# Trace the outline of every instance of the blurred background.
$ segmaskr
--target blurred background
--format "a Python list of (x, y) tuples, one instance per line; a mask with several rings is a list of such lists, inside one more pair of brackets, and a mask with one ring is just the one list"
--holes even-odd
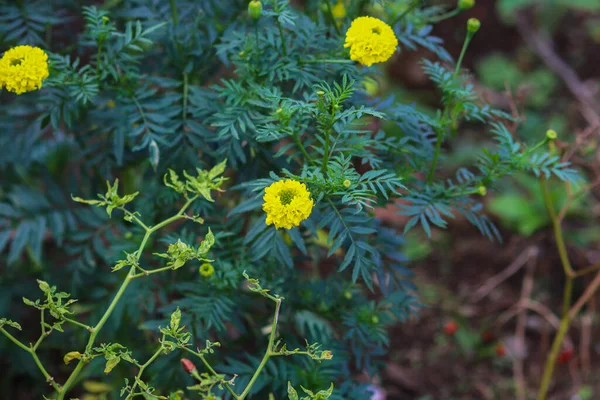
[[(535, 178), (517, 175), (486, 196), (485, 203), (502, 233), (503, 243), (491, 242), (466, 221), (455, 220), (447, 231), (436, 230), (431, 241), (415, 229), (407, 234), (404, 251), (417, 275), (416, 283), (425, 306), (418, 320), (399, 327), (392, 335), (393, 349), (382, 385), (389, 399), (515, 399), (516, 385), (529, 390), (527, 398), (534, 398), (559, 317), (564, 276), (554, 241), (551, 224), (538, 182)], [(455, 57), (460, 53), (467, 18), (480, 18), (482, 26), (468, 50), (464, 66), (472, 73), (472, 83), (486, 101), (520, 119), (513, 131), (520, 140), (531, 143), (540, 139), (548, 129), (557, 130), (559, 137), (557, 145), (585, 176), (588, 184), (584, 196), (575, 196), (560, 182), (551, 187), (551, 194), (558, 207), (564, 207), (563, 229), (574, 269), (600, 263), (599, 192), (597, 188), (599, 164), (597, 146), (600, 130), (600, 0), (479, 0), (473, 9), (436, 25), (433, 32), (444, 40), (448, 51)], [(592, 298), (573, 326), (560, 352), (555, 373), (553, 399), (600, 399), (600, 335), (597, 300)], [(420, 50), (402, 55), (388, 68), (387, 75), (374, 90), (394, 92), (407, 102), (414, 101), (422, 107), (438, 107), (436, 93), (417, 63), (428, 51)], [(486, 142), (490, 136), (476, 127), (461, 126), (461, 135), (450, 144), (456, 167), (475, 156), (473, 148)], [(378, 214), (390, 224), (402, 227), (405, 221), (383, 210)], [(594, 274), (575, 284), (574, 298), (579, 297)]]

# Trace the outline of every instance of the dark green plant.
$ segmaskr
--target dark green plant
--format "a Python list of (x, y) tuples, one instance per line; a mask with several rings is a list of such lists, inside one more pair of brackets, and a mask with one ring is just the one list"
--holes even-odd
[[(33, 292), (38, 277), (68, 291), (80, 300), (56, 322), (69, 318), (93, 329), (103, 321), (102, 346), (93, 345), (86, 330), (69, 330), (52, 342), (57, 354), (45, 354), (50, 361), (69, 356), (81, 371), (86, 356), (85, 379), (111, 383), (107, 392), (117, 393), (125, 378), (140, 372), (118, 360), (143, 359), (144, 382), (130, 380), (125, 390), (160, 397), (189, 385), (192, 379), (176, 367), (175, 352), (156, 358), (163, 350), (166, 337), (156, 351), (157, 327), (165, 329), (177, 307), (192, 337), (223, 343), (218, 353), (205, 358), (224, 378), (201, 375), (198, 390), (217, 387), (236, 373), (236, 388), (253, 388), (246, 395), (261, 398), (286, 396), (289, 382), (311, 389), (337, 384), (329, 399), (367, 399), (368, 386), (354, 378), (360, 370), (376, 376), (389, 343), (388, 328), (418, 312), (420, 305), (402, 254), (400, 232), (380, 225), (372, 209), (390, 204), (410, 219), (405, 229), (420, 227), (428, 234), (461, 213), (489, 238), (500, 238), (479, 199), (501, 179), (518, 171), (573, 181), (577, 173), (545, 150), (545, 136), (530, 148), (516, 142), (502, 121), (511, 117), (481, 102), (459, 65), (473, 35), (473, 20), (457, 65), (432, 33), (431, 23), (459, 13), (406, 1), (401, 11), (398, 2), (348, 1), (346, 17), (339, 23), (320, 2), (308, 0), (301, 11), (284, 0), (264, 1), (259, 19), (249, 17), (245, 0), (146, 0), (110, 1), (81, 9), (74, 1), (60, 0), (37, 7), (0, 1), (0, 15), (12, 15), (14, 23), (0, 25), (1, 49), (25, 42), (42, 46), (51, 54), (51, 74), (40, 91), (16, 97), (2, 91), (0, 115), (0, 253), (6, 269), (0, 280), (0, 314), (31, 327), (29, 312), (18, 303)], [(383, 5), (378, 16), (392, 24), (403, 52), (423, 47), (435, 53), (439, 61), (423, 60), (423, 69), (439, 88), (441, 108), (433, 117), (392, 97), (372, 98), (359, 89), (362, 80), (378, 71), (349, 61), (342, 32), (375, 4)], [(278, 332), (290, 349), (303, 348), (307, 337), (332, 351), (334, 358), (316, 364), (300, 358), (276, 357), (262, 370), (260, 354), (271, 323), (271, 311), (242, 291), (244, 270), (287, 300), (280, 313)], [(266, 224), (261, 206), (264, 188), (285, 177), (307, 185), (315, 203), (311, 216), (299, 226), (284, 232)], [(445, 144), (459, 135), (464, 122), (488, 125), (496, 146), (481, 151), (477, 162), (448, 178), (439, 172), (447, 157)], [(14, 396), (13, 379), (37, 380), (29, 358), (20, 348), (2, 347), (3, 360), (14, 360), (0, 382), (6, 396)], [(71, 204), (70, 193), (87, 198), (104, 189), (97, 183), (117, 180), (130, 197), (118, 197), (115, 183), (96, 204), (116, 210), (131, 206), (123, 222), (104, 212)], [(227, 193), (207, 196), (205, 165), (216, 165), (226, 158), (231, 186)], [(130, 269), (127, 300), (118, 303), (104, 321), (103, 316), (113, 302), (121, 267)], [(52, 377), (76, 391), (78, 370), (55, 362)], [(198, 223), (204, 220), (215, 233), (210, 253), (198, 252), (196, 238), (208, 236)], [(188, 263), (203, 258), (213, 259), (214, 275), (201, 275)], [(187, 195), (189, 213), (180, 212), (173, 221), (168, 212), (182, 195)], [(174, 222), (156, 239), (145, 235), (162, 221)], [(159, 257), (145, 257), (135, 249), (141, 242), (154, 252), (165, 250)], [(197, 194), (215, 202), (189, 202)], [(217, 396), (236, 398), (225, 387)], [(400, 134), (392, 135), (381, 127), (394, 126)], [(105, 377), (106, 362), (114, 363), (110, 376)], [(170, 171), (185, 171), (186, 182)], [(159, 184), (164, 175), (169, 187)]]

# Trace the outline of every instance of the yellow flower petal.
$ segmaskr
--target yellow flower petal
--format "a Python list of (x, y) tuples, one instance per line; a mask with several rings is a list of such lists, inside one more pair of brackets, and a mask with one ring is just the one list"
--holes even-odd
[(346, 34), (346, 39), (344, 47), (350, 47), (350, 58), (364, 65), (369, 66), (375, 63), (379, 63), (387, 61), (395, 53), (398, 41), (391, 27), (377, 18), (367, 16), (356, 18), (352, 23)]
[(41, 48), (25, 45), (23, 46), (17, 46), (7, 51), (0, 60), (0, 89), (4, 86), (7, 90), (15, 93), (19, 95), (31, 91), (41, 89), (43, 80), (49, 76), (48, 63), (48, 56)]
[(293, 180), (281, 180), (272, 184), (265, 189), (263, 208), (267, 216), (266, 221), (266, 225), (274, 225), (277, 229), (281, 228), (290, 229), (295, 226), (299, 226), (300, 222), (308, 218), (311, 214), (314, 203), (310, 197), (310, 193), (304, 184)]

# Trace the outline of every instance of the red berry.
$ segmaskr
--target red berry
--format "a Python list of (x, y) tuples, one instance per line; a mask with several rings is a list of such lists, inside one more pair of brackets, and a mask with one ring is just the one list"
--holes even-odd
[(456, 322), (451, 320), (446, 323), (444, 327), (444, 333), (449, 336), (452, 336), (457, 331), (459, 327), (457, 323)]
[(486, 343), (490, 343), (494, 341), (495, 338), (493, 333), (490, 331), (486, 331), (482, 333), (481, 337), (482, 341)]
[(187, 373), (191, 373), (196, 370), (196, 366), (193, 363), (193, 362), (188, 359), (184, 358), (183, 357), (180, 361), (184, 369)]
[(559, 364), (565, 364), (571, 360), (573, 356), (574, 352), (573, 348), (562, 350), (558, 357), (557, 362)]
[(504, 357), (506, 354), (506, 350), (503, 344), (502, 343), (498, 343), (495, 347), (494, 351), (498, 357)]

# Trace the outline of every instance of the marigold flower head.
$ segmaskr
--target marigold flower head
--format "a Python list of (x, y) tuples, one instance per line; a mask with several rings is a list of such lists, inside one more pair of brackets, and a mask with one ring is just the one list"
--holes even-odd
[(306, 219), (310, 216), (314, 203), (310, 197), (310, 193), (304, 184), (293, 180), (282, 180), (273, 183), (265, 189), (263, 208), (267, 216), (266, 221), (267, 225), (274, 225), (277, 229), (281, 228), (290, 229), (295, 226), (299, 226), (300, 222)]
[(364, 65), (369, 66), (373, 64), (387, 61), (394, 53), (397, 47), (398, 41), (391, 27), (383, 21), (373, 17), (366, 16), (357, 18), (353, 21), (346, 34), (346, 39), (344, 47), (350, 47), (350, 58)]
[(48, 63), (48, 56), (41, 48), (24, 45), (15, 47), (6, 51), (0, 61), (0, 88), (5, 87), (9, 91), (13, 92), (19, 95), (31, 91), (41, 89), (43, 80), (49, 76)]
[(214, 267), (209, 263), (205, 263), (201, 265), (199, 269), (199, 273), (204, 277), (207, 278), (211, 277), (214, 273)]

